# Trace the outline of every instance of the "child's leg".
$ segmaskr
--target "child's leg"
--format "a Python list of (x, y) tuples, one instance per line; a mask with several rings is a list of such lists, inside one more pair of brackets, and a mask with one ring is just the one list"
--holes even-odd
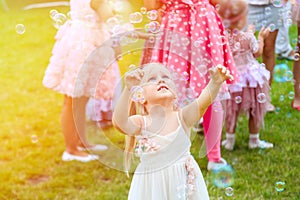
[(77, 149), (78, 141), (79, 136), (78, 135), (76, 126), (73, 113), (73, 100), (71, 97), (65, 96), (62, 111), (61, 121), (62, 129), (64, 136), (65, 143), (67, 152), (73, 155), (83, 156), (87, 156), (88, 154), (84, 152), (82, 152)]
[(258, 133), (260, 130), (260, 123), (258, 123), (254, 116), (251, 114), (251, 110), (250, 109), (249, 115), (249, 119), (248, 123), (250, 135), (252, 133)]
[[(238, 114), (239, 116), (239, 110), (234, 106), (237, 106), (235, 102), (231, 99), (225, 101), (226, 103), (226, 110), (225, 119), (226, 135), (226, 139), (222, 141), (222, 146), (223, 146), (228, 150), (233, 150), (235, 143), (235, 132), (237, 124)], [(234, 98), (233, 94), (232, 95)]]
[(77, 142), (78, 146), (83, 146), (87, 147), (91, 146), (88, 142), (86, 138), (86, 133), (85, 129), (86, 125), (86, 105), (88, 101), (88, 98), (86, 97), (80, 97), (78, 98), (73, 98), (73, 109), (72, 107), (74, 118), (75, 126), (79, 137)]
[(265, 141), (261, 141), (259, 137), (260, 125), (261, 122), (260, 122), (256, 119), (254, 115), (251, 114), (251, 109), (249, 115), (249, 123), (248, 121), (249, 129), (249, 133), (250, 131), (249, 138), (249, 148), (272, 148), (273, 146), (273, 144)]
[[(276, 64), (275, 51), (276, 35), (277, 37), (278, 30), (276, 30), (272, 32), (271, 31), (268, 37), (264, 40), (264, 46), (262, 58), (263, 63), (265, 64), (267, 69), (270, 71), (270, 76), (269, 83), (270, 87), (273, 79), (273, 70)], [(268, 102), (266, 106), (267, 106), (267, 111), (274, 111), (275, 109), (274, 105), (271, 104), (271, 102)]]
[(223, 111), (222, 104), (219, 102), (214, 102), (213, 104), (209, 106), (203, 117), (203, 125), (205, 138), (207, 154), (208, 160), (214, 162), (219, 162), (221, 157), (220, 141), (221, 139), (223, 120)]

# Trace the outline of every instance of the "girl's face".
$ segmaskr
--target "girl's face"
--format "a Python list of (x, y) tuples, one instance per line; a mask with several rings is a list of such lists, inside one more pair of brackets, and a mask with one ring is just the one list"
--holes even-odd
[(168, 100), (172, 101), (176, 99), (176, 95), (175, 90), (176, 87), (172, 79), (170, 72), (165, 68), (159, 65), (151, 65), (144, 70), (144, 76), (142, 80), (142, 86), (144, 91), (144, 95), (147, 102), (150, 103), (154, 104), (162, 100)]

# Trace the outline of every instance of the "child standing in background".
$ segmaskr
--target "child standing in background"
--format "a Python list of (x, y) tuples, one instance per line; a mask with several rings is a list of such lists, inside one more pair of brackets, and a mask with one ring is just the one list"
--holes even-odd
[[(62, 131), (64, 135), (66, 148), (61, 159), (64, 161), (77, 160), (75, 161), (86, 162), (98, 159), (97, 155), (89, 154), (83, 150), (105, 150), (108, 148), (104, 145), (97, 145), (89, 143), (86, 138), (85, 131), (85, 119), (86, 105), (89, 97), (101, 98), (105, 100), (112, 100), (115, 87), (111, 85), (116, 76), (115, 70), (117, 66), (109, 66), (103, 61), (112, 58), (108, 61), (114, 60), (114, 52), (111, 47), (107, 47), (105, 53), (91, 57), (93, 54), (110, 36), (104, 25), (104, 20), (114, 14), (102, 0), (70, 0), (70, 6), (71, 20), (67, 21), (58, 31), (55, 37), (56, 42), (52, 51), (52, 56), (44, 77), (43, 82), (44, 86), (64, 95), (64, 101), (61, 119)], [(89, 64), (86, 63), (89, 58)]]
[(240, 113), (247, 113), (249, 116), (249, 148), (272, 148), (274, 144), (259, 140), (259, 134), (260, 128), (264, 123), (264, 117), (266, 113), (266, 106), (269, 100), (269, 88), (268, 81), (270, 77), (270, 72), (265, 68), (264, 64), (261, 64), (255, 59), (261, 55), (264, 47), (264, 39), (269, 36), (270, 29), (262, 27), (258, 35), (258, 42), (254, 35), (255, 30), (253, 26), (249, 26), (248, 31), (243, 32), (243, 29), (247, 24), (248, 3), (244, 0), (234, 1), (229, 0), (227, 3), (227, 8), (221, 11), (223, 19), (227, 21), (229, 25), (227, 31), (229, 43), (239, 75), (240, 79), (238, 82), (229, 86), (229, 90), (232, 98), (226, 101), (226, 116), (225, 120), (226, 132), (226, 139), (222, 143), (227, 150), (233, 150), (235, 142), (235, 133), (238, 117)]
[[(179, 96), (184, 97), (189, 96), (190, 99), (197, 98), (209, 81), (209, 75), (208, 70), (213, 66), (220, 64), (229, 69), (232, 75), (236, 76), (235, 66), (224, 30), (221, 18), (219, 16), (215, 7), (223, 6), (223, 1), (213, 0), (215, 1), (203, 0), (145, 0), (144, 3), (148, 10), (159, 10), (162, 16), (161, 21), (161, 36), (156, 39), (155, 53), (152, 60), (163, 63), (166, 66), (175, 71), (181, 73), (182, 77), (186, 80), (186, 84), (181, 86), (181, 91), (179, 91)], [(223, 109), (220, 101), (229, 97), (224, 84), (218, 96), (218, 97), (207, 110), (203, 117), (203, 124), (206, 146), (206, 152), (208, 159), (208, 170), (227, 163), (221, 156), (221, 138), (223, 122)], [(231, 81), (226, 82), (231, 84)]]
[(130, 155), (135, 147), (136, 139), (138, 140), (138, 144), (137, 151), (140, 157), (140, 162), (134, 174), (131, 185), (128, 198), (130, 200), (156, 200), (177, 199), (179, 196), (185, 199), (202, 200), (209, 198), (205, 183), (199, 167), (190, 153), (190, 149), (191, 143), (189, 138), (190, 134), (189, 130), (193, 124), (199, 120), (217, 95), (222, 84), (226, 79), (233, 78), (225, 67), (220, 66), (210, 69), (211, 80), (196, 100), (182, 108), (176, 108), (176, 101), (177, 97), (176, 87), (170, 72), (163, 65), (156, 63), (150, 63), (139, 68), (125, 73), (125, 82), (126, 86), (115, 108), (113, 115), (113, 120), (114, 126), (127, 136), (125, 151), (126, 155), (125, 160), (125, 169), (128, 173), (130, 166)]

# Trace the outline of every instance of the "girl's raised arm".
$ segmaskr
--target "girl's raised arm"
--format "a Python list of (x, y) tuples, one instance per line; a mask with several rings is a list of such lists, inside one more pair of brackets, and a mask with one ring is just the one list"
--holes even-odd
[(113, 114), (112, 120), (114, 127), (115, 127), (123, 133), (130, 136), (139, 134), (140, 133), (143, 121), (142, 116), (138, 115), (132, 115), (130, 112), (130, 108), (132, 103), (130, 89), (134, 86), (139, 84), (141, 79), (143, 75), (143, 72), (139, 69), (137, 69), (132, 72), (126, 73), (125, 76), (125, 81), (126, 85), (115, 107)]
[(213, 102), (216, 97), (223, 82), (228, 79), (233, 79), (232, 75), (230, 75), (230, 72), (223, 66), (219, 65), (214, 68), (209, 69), (211, 79), (208, 84), (201, 93), (199, 97), (194, 101), (193, 102), (182, 109), (182, 116), (185, 123), (188, 127), (190, 127), (200, 120), (200, 119), (203, 115), (207, 109), (209, 105)]

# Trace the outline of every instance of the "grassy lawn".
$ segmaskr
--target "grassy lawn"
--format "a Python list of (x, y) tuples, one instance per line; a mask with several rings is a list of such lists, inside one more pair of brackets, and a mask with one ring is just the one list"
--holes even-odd
[[(123, 136), (114, 129), (99, 130), (93, 122), (88, 122), (88, 133), (91, 140), (109, 145), (109, 150), (99, 154), (101, 158), (99, 162), (82, 163), (61, 161), (61, 155), (64, 150), (64, 142), (60, 124), (60, 118), (63, 96), (47, 89), (42, 86), (42, 79), (49, 60), (54, 42), (54, 36), (57, 30), (53, 27), (49, 14), (50, 8), (23, 11), (17, 8), (7, 12), (0, 10), (0, 31), (1, 35), (0, 42), (0, 142), (0, 200), (16, 199), (20, 200), (45, 199), (89, 200), (93, 199), (126, 200), (131, 180), (121, 171), (122, 159)], [(231, 152), (222, 149), (222, 156), (233, 166), (235, 173), (234, 183), (232, 187), (234, 191), (234, 196), (227, 196), (224, 189), (216, 188), (210, 179), (211, 175), (206, 169), (207, 159), (198, 157), (203, 140), (203, 135), (193, 134), (193, 141), (192, 152), (201, 167), (203, 175), (207, 183), (211, 200), (230, 199), (244, 200), (279, 199), (300, 199), (299, 169), (300, 165), (300, 122), (300, 112), (294, 111), (291, 107), (291, 99), (288, 95), (294, 90), (291, 82), (278, 83), (273, 81), (272, 90), (272, 101), (277, 107), (276, 112), (266, 114), (265, 127), (261, 132), (262, 139), (275, 143), (274, 149), (268, 150), (251, 150), (247, 149), (248, 139), (247, 117), (241, 117), (238, 124), (235, 150)], [(131, 63), (138, 63), (139, 52), (128, 52), (120, 62), (120, 68), (123, 73)], [(285, 190), (281, 192), (276, 192), (275, 185), (277, 181), (285, 181)], [(25, 34), (17, 34), (15, 28), (16, 24), (23, 24), (26, 29)], [(68, 8), (58, 6), (57, 10), (67, 14)], [(291, 39), (296, 38), (295, 27), (291, 27)], [(291, 69), (293, 62), (287, 62)]]

